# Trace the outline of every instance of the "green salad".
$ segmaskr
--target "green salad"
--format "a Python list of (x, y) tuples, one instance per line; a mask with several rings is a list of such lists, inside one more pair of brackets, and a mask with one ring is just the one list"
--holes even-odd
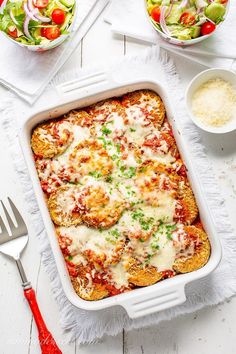
[(147, 0), (147, 9), (151, 20), (156, 28), (171, 37), (181, 40), (188, 40), (207, 35), (213, 32), (218, 24), (224, 20), (224, 17), (228, 0), (180, 0), (182, 1), (174, 0)]
[(58, 38), (62, 35), (69, 34), (68, 30), (73, 20), (75, 5), (75, 0), (0, 0), (1, 9), (0, 18), (0, 29), (17, 42), (28, 45), (46, 45), (50, 42)]

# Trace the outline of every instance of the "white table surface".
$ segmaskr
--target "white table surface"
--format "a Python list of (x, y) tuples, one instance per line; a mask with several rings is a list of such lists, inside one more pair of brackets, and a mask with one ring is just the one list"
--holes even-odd
[[(99, 343), (87, 346), (78, 346), (77, 343), (67, 344), (59, 323), (59, 314), (57, 305), (52, 295), (48, 277), (43, 268), (38, 250), (38, 242), (34, 235), (30, 235), (30, 240), (26, 251), (23, 256), (23, 261), (28, 276), (37, 292), (37, 296), (40, 307), (48, 326), (64, 354), (105, 354), (144, 354), (213, 354), (235, 354), (236, 310), (236, 298), (223, 304), (172, 320), (153, 327), (122, 333), (116, 337), (105, 337)], [(0, 354), (36, 354), (40, 353), (36, 329), (26, 302), (23, 298), (20, 280), (14, 263), (0, 255)], [(101, 16), (90, 30), (77, 50), (62, 69), (66, 70), (74, 65), (83, 66), (95, 65), (102, 62), (108, 65), (113, 60), (126, 54), (137, 54), (145, 48), (144, 44), (136, 43), (124, 37), (117, 37), (112, 35), (109, 29), (109, 25), (105, 24)], [(213, 163), (218, 180), (221, 187), (232, 222), (236, 228), (236, 133), (217, 137), (202, 133), (203, 140), (206, 147), (208, 155)], [(23, 195), (13, 165), (7, 141), (4, 132), (0, 130), (0, 187), (0, 198), (5, 199), (9, 194), (25, 215), (24, 210)], [(174, 57), (181, 78), (186, 85), (193, 76), (205, 68), (179, 57)], [(0, 87), (0, 93), (5, 91)]]

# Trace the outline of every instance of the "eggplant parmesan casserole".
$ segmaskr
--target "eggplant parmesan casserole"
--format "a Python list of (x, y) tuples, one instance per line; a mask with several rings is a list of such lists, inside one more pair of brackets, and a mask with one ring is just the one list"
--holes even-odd
[(112, 98), (86, 108), (71, 111), (58, 119), (51, 119), (39, 125), (33, 130), (31, 143), (37, 171), (64, 258), (76, 293), (85, 300), (97, 300), (129, 291), (135, 288), (152, 285), (164, 279), (199, 269), (207, 263), (210, 255), (210, 243), (199, 218), (197, 205), (187, 177), (185, 166), (180, 156), (172, 131), (165, 114), (165, 108), (161, 99), (156, 93), (148, 90), (139, 90), (117, 98)]

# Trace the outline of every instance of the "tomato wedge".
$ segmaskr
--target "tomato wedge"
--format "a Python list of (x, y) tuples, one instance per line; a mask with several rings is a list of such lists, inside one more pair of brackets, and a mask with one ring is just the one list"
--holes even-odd
[(34, 4), (36, 8), (41, 9), (46, 8), (48, 6), (49, 0), (34, 0)]
[(54, 26), (55, 27), (45, 27), (41, 29), (41, 36), (45, 37), (49, 40), (54, 40), (58, 38), (61, 34), (60, 29), (58, 27)]
[(153, 8), (151, 12), (151, 17), (152, 17), (154, 21), (159, 23), (160, 21), (161, 10), (159, 6), (157, 6)]
[(52, 13), (52, 18), (53, 22), (54, 22), (59, 25), (63, 24), (65, 20), (65, 13), (62, 9), (56, 8), (58, 9), (54, 9)]
[(11, 31), (12, 30), (8, 29), (8, 35), (9, 35), (13, 38), (17, 38), (18, 36), (16, 27), (15, 29)]
[(180, 23), (187, 26), (191, 26), (195, 24), (196, 22), (195, 15), (194, 17), (191, 13), (187, 12), (185, 12), (181, 15), (180, 19)]
[(207, 35), (211, 33), (216, 29), (216, 25), (211, 22), (205, 22), (201, 27), (201, 35)]

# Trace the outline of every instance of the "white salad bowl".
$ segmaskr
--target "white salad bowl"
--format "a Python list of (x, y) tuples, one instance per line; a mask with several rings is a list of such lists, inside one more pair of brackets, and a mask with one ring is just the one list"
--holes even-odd
[[(196, 44), (205, 40), (213, 35), (218, 29), (222, 24), (225, 21), (220, 22), (216, 27), (215, 31), (214, 31), (208, 35), (202, 36), (189, 40), (180, 40), (176, 38), (170, 36), (164, 33), (156, 27), (150, 18), (150, 16), (147, 10), (146, 1), (147, 0), (144, 0), (145, 11), (149, 21), (155, 30), (166, 42), (179, 46), (188, 46)], [(230, 4), (230, 0), (228, 0), (228, 3), (226, 7), (226, 12), (224, 16), (224, 20), (225, 19), (229, 11)]]
[(12, 38), (4, 32), (2, 32), (5, 37), (9, 39), (12, 42), (23, 48), (25, 48), (29, 50), (29, 51), (38, 52), (43, 52), (57, 47), (62, 44), (65, 40), (72, 36), (72, 34), (76, 31), (77, 27), (78, 26), (75, 26), (77, 11), (77, 0), (75, 0), (75, 7), (72, 22), (68, 29), (68, 34), (62, 35), (56, 39), (49, 42), (50, 43), (45, 44), (35, 45), (31, 45), (25, 44), (18, 42)]
[(188, 86), (186, 91), (185, 98), (187, 109), (189, 116), (194, 123), (200, 128), (205, 131), (212, 133), (221, 134), (227, 133), (236, 130), (236, 110), (235, 113), (235, 117), (231, 121), (224, 125), (219, 127), (214, 127), (203, 124), (192, 112), (191, 102), (194, 94), (201, 85), (212, 79), (219, 78), (228, 82), (232, 84), (236, 91), (236, 76), (235, 72), (225, 69), (215, 68), (206, 70), (195, 76)]

